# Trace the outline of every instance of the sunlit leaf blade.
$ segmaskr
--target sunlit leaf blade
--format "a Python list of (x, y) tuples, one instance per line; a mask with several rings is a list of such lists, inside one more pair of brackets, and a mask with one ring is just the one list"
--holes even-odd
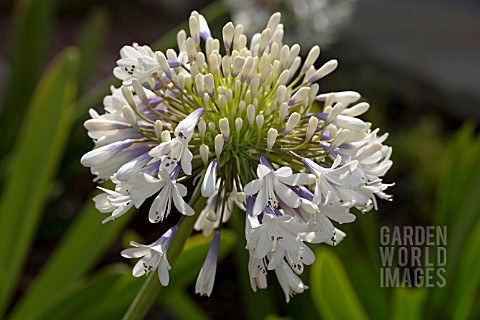
[(78, 75), (79, 87), (79, 93), (82, 93), (95, 73), (103, 47), (107, 33), (110, 18), (107, 11), (102, 8), (96, 8), (92, 10), (85, 23), (78, 43), (78, 47), (82, 55), (81, 67)]
[(37, 314), (37, 319), (63, 320), (70, 319), (114, 319), (119, 317), (125, 312), (129, 302), (141, 285), (140, 279), (133, 278), (130, 273), (130, 268), (124, 264), (120, 265), (116, 264), (104, 268), (90, 277), (81, 279), (77, 281), (66, 291), (61, 300), (54, 304), (49, 306), (42, 314)]
[(480, 285), (480, 273), (478, 269), (480, 265), (480, 256), (479, 252), (480, 244), (480, 219), (477, 218), (475, 226), (469, 234), (460, 257), (456, 274), (457, 276), (452, 284), (453, 288), (450, 298), (448, 301), (450, 314), (452, 319), (474, 319), (473, 313), (476, 305), (478, 306)]
[[(480, 140), (474, 136), (474, 124), (466, 123), (455, 135), (446, 149), (442, 172), (438, 188), (436, 201), (437, 205), (434, 212), (434, 216), (438, 225), (446, 225), (448, 230), (447, 265), (445, 269), (446, 287), (433, 287), (429, 303), (428, 311), (429, 315), (448, 312), (452, 317), (458, 297), (453, 295), (459, 283), (458, 278), (462, 279), (466, 275), (460, 272), (462, 266), (459, 258), (464, 255), (466, 244), (480, 214), (480, 172), (477, 167), (480, 162)], [(465, 303), (469, 302), (470, 297), (465, 296)], [(463, 297), (464, 291), (455, 293)], [(466, 286), (472, 285), (473, 281)]]
[(63, 291), (68, 290), (70, 285), (74, 283), (92, 268), (100, 260), (116, 238), (121, 230), (130, 220), (133, 215), (131, 211), (118, 219), (105, 224), (101, 224), (102, 216), (94, 206), (94, 202), (90, 200), (72, 223), (66, 234), (45, 266), (41, 271), (28, 291), (17, 304), (12, 314), (12, 319), (33, 319), (52, 304), (63, 297)]
[(35, 88), (49, 42), (53, 14), (56, 0), (20, 0), (14, 2), (13, 24), (12, 29), (15, 33), (11, 36), (12, 44), (10, 54), (10, 72), (7, 78), (7, 85), (0, 110), (0, 124), (2, 129), (0, 131), (0, 162), (5, 160), (5, 158), (11, 150), (17, 133), (18, 127), (27, 111), (27, 108)]
[(3, 192), (0, 202), (0, 315), (5, 311), (18, 278), (35, 233), (37, 225), (48, 195), (48, 189), (62, 156), (69, 135), (71, 119), (71, 108), (76, 94), (76, 72), (79, 61), (79, 55), (77, 49), (69, 48), (64, 51), (57, 57), (41, 79), (40, 84), (35, 93), (22, 126), (20, 127)]
[(443, 225), (448, 223), (449, 214), (452, 208), (456, 208), (457, 203), (451, 201), (462, 197), (463, 192), (462, 188), (459, 189), (455, 187), (463, 184), (465, 179), (471, 173), (465, 169), (461, 164), (467, 160), (466, 155), (470, 154), (471, 149), (470, 145), (474, 131), (474, 127), (472, 123), (466, 123), (455, 135), (454, 137), (447, 147), (443, 161), (443, 166), (438, 186), (434, 210), (435, 214), (434, 216), (436, 224)]
[(393, 293), (393, 297), (391, 315), (391, 320), (404, 320), (402, 319), (416, 320), (425, 319), (422, 315), (422, 309), (423, 309), (427, 291), (423, 288), (414, 288), (416, 289), (399, 287), (394, 289)]
[(322, 319), (354, 319), (352, 320), (368, 319), (349, 280), (341, 262), (336, 255), (331, 249), (323, 247), (316, 251), (316, 259), (314, 263), (311, 267), (310, 291), (312, 299)]
[[(371, 270), (381, 270), (381, 264), (379, 252), (379, 238), (378, 215), (372, 212), (364, 214), (358, 213), (355, 223), (341, 225), (340, 228), (347, 233), (347, 238), (335, 247), (335, 253), (337, 253), (341, 261), (348, 261), (348, 268), (346, 270), (350, 280), (356, 292), (368, 292), (368, 295), (363, 294), (358, 296), (359, 299), (370, 319), (383, 319), (388, 314), (389, 306), (388, 294), (386, 294), (386, 289), (381, 287), (379, 273)], [(357, 250), (362, 247), (362, 254), (352, 254), (352, 250)]]

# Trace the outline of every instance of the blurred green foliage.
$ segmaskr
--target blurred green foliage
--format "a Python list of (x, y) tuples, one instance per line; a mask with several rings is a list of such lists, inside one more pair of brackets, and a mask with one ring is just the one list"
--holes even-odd
[[(135, 310), (135, 303), (143, 293), (150, 292), (152, 297), (143, 310), (144, 315), (152, 305), (167, 309), (170, 316), (180, 319), (209, 319), (208, 313), (189, 292), (207, 252), (211, 239), (198, 235), (188, 238), (194, 220), (190, 219), (171, 256), (178, 258), (171, 271), (171, 285), (160, 289), (155, 272), (146, 280), (132, 277), (128, 264), (111, 264), (98, 269), (98, 264), (131, 218), (131, 213), (113, 223), (102, 225), (93, 203), (89, 201), (76, 215), (49, 259), (21, 295), (15, 294), (25, 265), (60, 169), (78, 165), (78, 160), (65, 152), (72, 129), (82, 126), (78, 121), (90, 107), (100, 104), (103, 96), (107, 94), (110, 78), (89, 89), (89, 84), (97, 66), (109, 26), (110, 16), (105, 9), (95, 9), (87, 19), (76, 47), (66, 48), (51, 61), (40, 78), (57, 1), (22, 0), (15, 3), (13, 38), (9, 63), (11, 67), (6, 94), (2, 99), (0, 169), (2, 180), (0, 203), (0, 317), (10, 319), (118, 319), (129, 310)], [(439, 135), (439, 126), (436, 118), (422, 118), (414, 125), (392, 137), (390, 143), (394, 145), (394, 173), (412, 169), (417, 198), (413, 200), (423, 224), (446, 225), (448, 229), (447, 283), (445, 288), (380, 288), (379, 224), (374, 213), (359, 216), (354, 224), (341, 226), (349, 236), (335, 249), (320, 246), (316, 261), (302, 277), (310, 286), (309, 290), (285, 306), (283, 294), (273, 278), (269, 278), (269, 291), (253, 293), (250, 288), (247, 270), (248, 257), (243, 238), (243, 219), (237, 216), (232, 219), (230, 226), (234, 231), (222, 230), (219, 260), (229, 257), (235, 261), (239, 296), (236, 302), (241, 310), (237, 316), (245, 315), (250, 319), (294, 319), (298, 318), (345, 319), (479, 319), (480, 257), (480, 196), (480, 139), (473, 124), (464, 124), (447, 146)], [(226, 19), (226, 7), (215, 4), (202, 11), (213, 26)], [(177, 27), (154, 44), (154, 48), (163, 49), (174, 46)], [(383, 110), (369, 115), (381, 124)], [(396, 198), (397, 202), (407, 202), (411, 199)]]

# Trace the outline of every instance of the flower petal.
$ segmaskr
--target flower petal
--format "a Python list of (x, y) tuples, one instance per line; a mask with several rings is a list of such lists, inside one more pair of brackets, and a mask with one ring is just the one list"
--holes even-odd
[(273, 187), (275, 191), (275, 192), (285, 204), (293, 208), (297, 208), (300, 206), (301, 202), (299, 196), (292, 190), (280, 182), (274, 180)]

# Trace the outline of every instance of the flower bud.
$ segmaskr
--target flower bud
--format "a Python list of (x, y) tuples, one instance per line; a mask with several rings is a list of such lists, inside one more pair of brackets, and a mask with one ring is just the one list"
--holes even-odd
[(332, 72), (336, 69), (338, 65), (338, 61), (334, 59), (332, 59), (326, 63), (311, 76), (308, 80), (308, 81), (312, 83), (315, 82), (324, 77)]
[(169, 64), (168, 66), (168, 62), (163, 52), (159, 51), (155, 52), (155, 57), (162, 70), (169, 79), (172, 79), (172, 74)]
[(247, 116), (249, 125), (252, 126), (255, 120), (255, 106), (253, 105), (249, 105), (247, 108)]
[(286, 125), (283, 132), (283, 135), (288, 135), (295, 126), (297, 125), (301, 118), (301, 116), (299, 113), (295, 112), (293, 113), (292, 113), (287, 121)]
[(256, 116), (256, 125), (260, 131), (263, 126), (264, 122), (264, 118), (263, 114), (260, 114)]
[(199, 146), (199, 151), (201, 158), (205, 164), (208, 162), (209, 154), (209, 147), (207, 145), (203, 144)]
[(221, 134), (217, 134), (215, 138), (215, 152), (218, 158), (219, 156), (220, 158), (221, 153), (223, 149), (224, 143), (224, 139), (222, 135)]
[(270, 128), (267, 134), (267, 149), (270, 150), (272, 149), (275, 143), (276, 139), (278, 135), (278, 131), (276, 129), (272, 128)]
[(305, 61), (303, 66), (301, 72), (304, 73), (313, 65), (319, 56), (320, 52), (320, 49), (318, 45), (314, 45), (316, 46), (312, 47)]
[(232, 22), (228, 22), (222, 29), (223, 39), (225, 49), (229, 50), (232, 44), (233, 39), (235, 31), (235, 28)]
[(199, 45), (200, 41), (200, 29), (199, 22), (196, 16), (192, 14), (189, 19), (189, 23), (190, 33), (192, 38), (197, 46)]
[(161, 120), (156, 120), (154, 124), (154, 128), (155, 136), (158, 138), (156, 139), (161, 139), (161, 135), (163, 130), (163, 124)]
[(139, 127), (138, 126), (137, 118), (133, 110), (130, 106), (126, 105), (122, 107), (122, 109), (124, 117), (125, 117), (128, 123), (132, 125), (132, 127), (138, 130)]
[(162, 142), (167, 142), (171, 141), (171, 136), (169, 131), (167, 130), (163, 130), (161, 134), (161, 138)]
[(235, 123), (235, 127), (237, 132), (240, 132), (243, 125), (243, 119), (241, 118), (236, 118)]
[(206, 128), (206, 124), (204, 120), (202, 119), (200, 119), (198, 123), (198, 130), (201, 137), (204, 137), (205, 136)]
[(309, 119), (307, 130), (306, 133), (306, 140), (309, 141), (312, 137), (315, 132), (318, 125), (319, 119), (313, 116)]
[(206, 89), (209, 96), (212, 97), (214, 96), (214, 78), (212, 74), (209, 73), (204, 76), (204, 80)]
[(219, 120), (219, 127), (222, 134), (224, 138), (224, 140), (228, 142), (229, 140), (230, 131), (229, 122), (227, 118), (223, 118)]
[(197, 91), (198, 94), (201, 98), (204, 94), (205, 85), (204, 80), (204, 75), (199, 73), (195, 76), (195, 84)]

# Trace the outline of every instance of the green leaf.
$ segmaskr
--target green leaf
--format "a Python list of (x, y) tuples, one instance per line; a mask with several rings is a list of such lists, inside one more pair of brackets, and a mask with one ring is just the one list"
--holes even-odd
[(93, 267), (103, 256), (123, 228), (133, 216), (133, 212), (129, 212), (119, 219), (105, 224), (101, 224), (101, 215), (96, 208), (93, 201), (90, 200), (72, 223), (58, 247), (39, 274), (30, 288), (18, 303), (12, 313), (11, 319), (35, 319), (52, 304), (63, 298), (64, 291), (68, 291), (69, 286), (73, 284)]
[(450, 306), (449, 310), (453, 319), (471, 319), (475, 318), (473, 315), (475, 305), (478, 305), (478, 293), (480, 289), (480, 274), (478, 270), (480, 263), (480, 255), (478, 249), (480, 246), (480, 220), (477, 216), (477, 220), (475, 226), (464, 244), (464, 246), (458, 263), (457, 276), (453, 284), (453, 288), (452, 293), (448, 302)]
[(39, 219), (48, 196), (47, 191), (60, 161), (69, 135), (71, 119), (71, 108), (76, 94), (76, 72), (79, 61), (79, 55), (77, 50), (73, 48), (68, 48), (61, 53), (50, 66), (41, 80), (19, 132), (4, 189), (0, 202), (0, 316), (5, 311), (22, 268), (23, 263), (34, 236)]
[(449, 214), (451, 210), (456, 208), (456, 199), (462, 198), (463, 192), (463, 188), (457, 186), (463, 186), (464, 180), (472, 173), (468, 169), (463, 167), (462, 163), (466, 161), (466, 158), (470, 152), (470, 146), (474, 131), (474, 125), (471, 123), (465, 123), (463, 127), (457, 132), (447, 147), (443, 161), (442, 174), (438, 186), (434, 210), (436, 223), (440, 225), (444, 225), (448, 223)]
[(78, 44), (78, 47), (82, 55), (82, 59), (80, 71), (78, 76), (79, 86), (79, 93), (83, 92), (94, 74), (96, 70), (106, 38), (110, 18), (107, 10), (99, 7), (93, 9), (83, 27)]
[[(51, 320), (56, 319), (75, 319), (87, 309), (95, 308), (99, 302), (108, 299), (106, 293), (119, 282), (122, 277), (128, 273), (129, 268), (125, 265), (113, 265), (101, 270), (89, 279), (83, 279), (79, 280), (65, 292), (64, 297), (54, 305), (50, 305), (48, 309), (42, 314), (37, 315), (38, 319), (47, 318)], [(111, 303), (115, 303), (115, 300), (110, 300)]]
[[(455, 135), (447, 148), (440, 182), (438, 188), (434, 216), (438, 225), (446, 225), (448, 229), (448, 243), (446, 272), (443, 276), (447, 279), (446, 288), (436, 287), (432, 289), (428, 310), (430, 315), (448, 312), (452, 317), (459, 298), (456, 294), (463, 296), (463, 291), (456, 291), (460, 282), (458, 278), (465, 280), (465, 273), (460, 272), (463, 267), (459, 258), (464, 255), (464, 251), (467, 243), (480, 214), (480, 174), (478, 167), (480, 160), (480, 139), (474, 137), (474, 126), (467, 122)], [(466, 286), (472, 285), (473, 281)]]
[(189, 320), (193, 319), (198, 320), (207, 320), (210, 318), (208, 316), (188, 294), (183, 290), (176, 289), (178, 290), (169, 290), (169, 293), (163, 296), (162, 300), (162, 304), (167, 307), (172, 314), (178, 319), (183, 320)]
[(49, 42), (51, 25), (53, 21), (54, 8), (56, 4), (56, 0), (20, 0), (14, 2), (13, 24), (12, 29), (15, 33), (10, 37), (12, 40), (12, 45), (9, 57), (10, 73), (8, 77), (7, 84), (0, 111), (0, 125), (2, 129), (0, 131), (0, 160), (5, 160), (5, 156), (11, 151), (16, 136), (23, 117), (27, 113), (27, 108), (35, 88)]
[(360, 319), (368, 319), (348, 278), (342, 264), (335, 253), (330, 249), (325, 247), (316, 251), (316, 260), (311, 268), (311, 296), (315, 306), (322, 319), (351, 319), (355, 320)]
[(392, 310), (390, 317), (393, 320), (402, 320), (406, 319), (413, 320), (418, 320), (423, 319), (422, 312), (427, 292), (424, 288), (403, 288), (399, 287), (394, 289), (393, 293)]

